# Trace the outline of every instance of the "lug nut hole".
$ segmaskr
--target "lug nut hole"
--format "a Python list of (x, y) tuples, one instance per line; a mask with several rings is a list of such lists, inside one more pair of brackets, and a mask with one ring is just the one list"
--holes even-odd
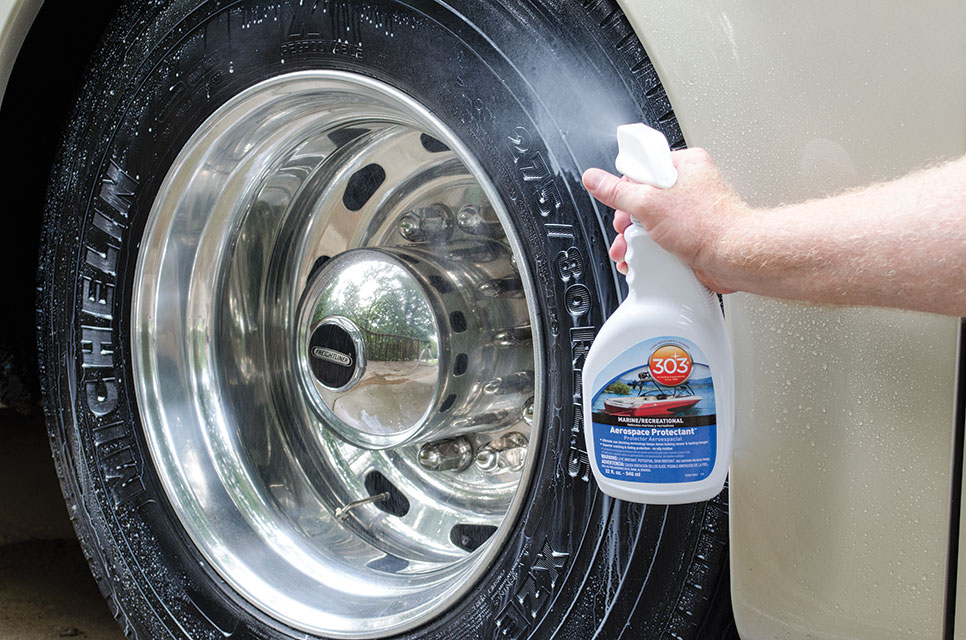
[(449, 147), (444, 144), (435, 138), (424, 133), (420, 135), (420, 142), (426, 151), (433, 153), (437, 153), (449, 151)]
[(343, 204), (349, 211), (360, 211), (386, 179), (386, 173), (382, 166), (375, 164), (369, 164), (355, 172), (349, 179), (343, 197)]
[(441, 294), (447, 294), (453, 291), (452, 285), (444, 278), (438, 275), (434, 274), (427, 277), (432, 287)]
[(450, 323), (452, 330), (456, 333), (462, 333), (468, 328), (464, 314), (460, 311), (455, 311), (450, 313)]
[(382, 474), (377, 471), (372, 471), (365, 477), (365, 483), (366, 489), (370, 496), (373, 496), (388, 492), (389, 496), (387, 499), (378, 501), (373, 503), (377, 508), (385, 512), (398, 517), (403, 517), (410, 511), (410, 505), (409, 501), (403, 493)]
[(451, 542), (456, 546), (468, 552), (473, 552), (488, 540), (497, 529), (497, 527), (488, 525), (480, 525), (460, 524), (455, 526), (451, 529), (450, 536)]
[(456, 356), (454, 363), (453, 372), (453, 376), (461, 376), (466, 372), (468, 363), (468, 357), (466, 353), (461, 353)]
[(439, 412), (443, 413), (450, 409), (455, 402), (457, 398), (456, 394), (450, 394), (444, 401), (439, 408)]

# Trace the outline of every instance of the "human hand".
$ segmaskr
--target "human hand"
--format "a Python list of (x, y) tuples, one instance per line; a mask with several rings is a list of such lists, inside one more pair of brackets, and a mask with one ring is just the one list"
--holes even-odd
[(589, 193), (606, 205), (615, 209), (614, 227), (618, 234), (610, 249), (610, 255), (622, 273), (626, 273), (624, 231), (631, 222), (631, 216), (640, 221), (655, 242), (690, 265), (703, 284), (720, 293), (731, 293), (735, 289), (728, 286), (727, 261), (725, 257), (728, 233), (738, 221), (750, 215), (751, 210), (725, 183), (706, 151), (695, 148), (672, 152), (672, 160), (678, 171), (678, 181), (670, 189), (659, 189), (620, 178), (599, 169), (589, 169), (583, 175), (583, 182)]

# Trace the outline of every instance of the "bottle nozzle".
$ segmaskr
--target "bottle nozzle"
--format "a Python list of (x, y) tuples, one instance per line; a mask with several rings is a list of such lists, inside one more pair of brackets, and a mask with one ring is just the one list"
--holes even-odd
[[(664, 189), (672, 187), (677, 179), (677, 173), (671, 158), (671, 152), (665, 136), (660, 132), (642, 123), (618, 126), (617, 131), (619, 150), (615, 163), (618, 170), (633, 181)], [(627, 282), (631, 291), (635, 290), (635, 281), (640, 274), (650, 272), (658, 273), (665, 272), (674, 265), (679, 265), (689, 277), (697, 282), (691, 269), (663, 250), (651, 240), (643, 226), (632, 217), (633, 224), (623, 232), (628, 246), (624, 257), (628, 267)]]
[(677, 181), (677, 172), (672, 162), (670, 148), (666, 138), (662, 133), (642, 123), (617, 126), (617, 132), (619, 152), (615, 162), (617, 170), (635, 182), (647, 184), (659, 188), (670, 188)]

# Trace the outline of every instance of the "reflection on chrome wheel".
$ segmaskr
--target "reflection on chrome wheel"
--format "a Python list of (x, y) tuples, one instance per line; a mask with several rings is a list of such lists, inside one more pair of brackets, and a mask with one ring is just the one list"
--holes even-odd
[(223, 106), (194, 134), (171, 168), (148, 220), (133, 286), (132, 347), (142, 422), (164, 487), (184, 527), (215, 570), (251, 603), (300, 630), (334, 636), (382, 635), (416, 626), (459, 598), (487, 566), (513, 521), (531, 470), (526, 449), (538, 439), (539, 356), (530, 278), (514, 233), (493, 188), (457, 138), (419, 104), (379, 81), (343, 72), (301, 72), (259, 83)]

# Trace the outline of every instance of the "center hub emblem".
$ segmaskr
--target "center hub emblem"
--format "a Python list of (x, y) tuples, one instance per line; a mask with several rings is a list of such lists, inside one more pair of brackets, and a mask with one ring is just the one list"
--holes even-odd
[(337, 324), (331, 323), (322, 323), (313, 332), (308, 345), (310, 367), (317, 380), (323, 385), (332, 389), (339, 389), (347, 385), (355, 376), (358, 357), (356, 344), (347, 330)]
[(348, 367), (352, 366), (353, 360), (351, 356), (325, 347), (317, 346), (312, 348), (311, 353), (313, 357), (333, 363)]

